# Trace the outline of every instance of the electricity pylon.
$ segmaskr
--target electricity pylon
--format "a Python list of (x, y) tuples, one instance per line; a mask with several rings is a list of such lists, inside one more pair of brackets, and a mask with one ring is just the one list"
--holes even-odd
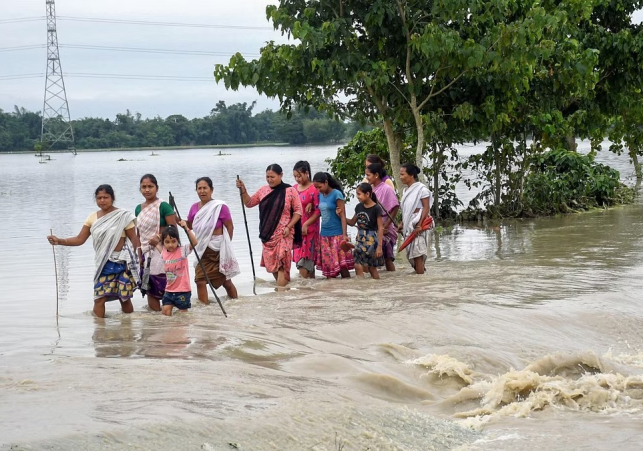
[(41, 141), (42, 147), (41, 152), (50, 150), (58, 143), (66, 143), (69, 151), (76, 154), (73, 130), (71, 122), (69, 109), (60, 61), (56, 24), (55, 0), (46, 0), (47, 20), (47, 66), (45, 92), (42, 116)]

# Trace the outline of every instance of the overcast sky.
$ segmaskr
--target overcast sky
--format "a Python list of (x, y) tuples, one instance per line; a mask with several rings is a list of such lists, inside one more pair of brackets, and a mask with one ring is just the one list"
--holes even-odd
[[(206, 82), (178, 81), (122, 80), (66, 77), (65, 81), (72, 118), (91, 116), (111, 117), (128, 109), (148, 117), (182, 114), (189, 118), (206, 116), (220, 99), (228, 103), (258, 101), (255, 111), (278, 108), (278, 101), (259, 96), (255, 90), (227, 91), (223, 85), (217, 85), (212, 76), (214, 63), (228, 63), (230, 55), (238, 51), (249, 57), (256, 57), (264, 43), (271, 40), (282, 42), (286, 41), (266, 19), (265, 9), (270, 0), (192, 0), (170, 1), (146, 0), (112, 0), (108, 2), (81, 0), (56, 0), (57, 15), (98, 18), (262, 27), (267, 30), (253, 30), (170, 27), (105, 23), (92, 23), (58, 20), (58, 44), (86, 45), (221, 52), (228, 56), (139, 53), (63, 48), (59, 49), (64, 73), (86, 73), (185, 76), (199, 76), (212, 78)], [(30, 78), (21, 80), (0, 80), (0, 110), (12, 110), (14, 105), (37, 111), (42, 109), (44, 90), (44, 78)], [(44, 73), (46, 66), (46, 48), (0, 53), (0, 75)], [(46, 25), (44, 21), (0, 24), (0, 47), (46, 44)], [(45, 15), (45, 0), (0, 0), (1, 20)]]
[[(271, 40), (285, 42), (285, 38), (273, 30), (265, 15), (265, 5), (276, 2), (268, 0), (188, 0), (174, 1), (142, 0), (113, 0), (106, 2), (87, 0), (56, 0), (57, 16), (63, 16), (223, 25), (236, 25), (269, 28), (252, 30), (172, 27), (83, 22), (58, 20), (58, 38), (61, 45), (86, 45), (216, 52), (224, 52), (227, 56), (137, 53), (67, 48), (60, 49), (63, 72), (70, 73), (187, 76), (212, 77), (213, 64), (229, 62), (229, 56), (238, 51), (248, 58), (255, 57), (264, 43)], [(278, 108), (278, 102), (258, 95), (254, 90), (228, 91), (213, 80), (202, 82), (187, 81), (129, 80), (79, 78), (70, 76), (65, 79), (72, 118), (91, 116), (112, 117), (128, 108), (147, 117), (182, 114), (189, 118), (206, 116), (219, 100), (230, 103), (258, 101), (255, 111)], [(44, 90), (44, 78), (30, 78), (21, 80), (0, 80), (0, 109), (11, 110), (15, 104), (36, 111), (41, 110)], [(0, 52), (0, 76), (7, 75), (45, 73), (46, 49), (39, 48), (21, 51)], [(0, 24), (0, 47), (46, 44), (46, 25), (44, 21)], [(45, 15), (45, 2), (41, 0), (0, 0), (1, 20)], [(634, 14), (637, 21), (641, 21), (643, 15), (640, 11)]]

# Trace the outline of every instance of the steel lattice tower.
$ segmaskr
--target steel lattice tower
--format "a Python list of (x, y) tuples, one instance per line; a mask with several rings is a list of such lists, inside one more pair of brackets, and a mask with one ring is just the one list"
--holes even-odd
[(41, 137), (42, 151), (47, 151), (51, 149), (58, 143), (66, 143), (69, 150), (75, 154), (74, 138), (69, 109), (60, 61), (56, 23), (55, 0), (46, 0), (47, 38), (47, 65), (44, 104), (43, 103)]

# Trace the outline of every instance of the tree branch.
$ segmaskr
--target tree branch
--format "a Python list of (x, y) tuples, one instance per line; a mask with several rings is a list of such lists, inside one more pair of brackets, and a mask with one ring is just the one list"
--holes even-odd
[[(467, 71), (464, 71), (456, 77), (450, 82), (436, 93), (432, 95), (431, 94), (419, 105), (418, 109), (424, 108), (425, 104), (431, 99), (429, 98), (437, 96), (440, 94), (450, 87), (462, 77), (466, 72)], [(433, 87), (432, 90), (433, 92)]]

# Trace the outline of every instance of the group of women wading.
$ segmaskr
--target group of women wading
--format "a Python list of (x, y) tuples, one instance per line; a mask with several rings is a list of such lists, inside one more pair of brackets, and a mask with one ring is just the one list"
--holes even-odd
[[(314, 278), (317, 269), (325, 278), (349, 278), (352, 268), (358, 277), (367, 271), (374, 279), (379, 279), (378, 266), (394, 272), (395, 247), (399, 233), (403, 234), (408, 259), (417, 274), (424, 273), (430, 223), (431, 192), (418, 180), (419, 169), (413, 164), (402, 165), (398, 181), (406, 186), (400, 203), (380, 157), (372, 155), (366, 159), (366, 180), (357, 187), (356, 196), (359, 202), (351, 219), (346, 217), (344, 192), (338, 182), (328, 173), (319, 172), (311, 176), (311, 168), (306, 161), (299, 161), (292, 170), (297, 186), (284, 183), (282, 167), (274, 163), (266, 169), (267, 184), (250, 196), (242, 179), (236, 182), (243, 204), (249, 208), (259, 206), (259, 237), (263, 244), (261, 264), (274, 277), (280, 287), (290, 282), (291, 263), (295, 263), (302, 278)], [(240, 271), (231, 243), (234, 233), (233, 217), (225, 202), (213, 199), (214, 185), (209, 177), (196, 179), (195, 187), (199, 200), (191, 206), (186, 222), (180, 220), (174, 206), (158, 198), (159, 186), (156, 177), (148, 173), (140, 179), (140, 190), (145, 200), (132, 212), (114, 207), (116, 197), (111, 185), (100, 185), (95, 191), (95, 200), (99, 210), (88, 216), (78, 236), (70, 238), (47, 237), (51, 245), (80, 246), (92, 235), (95, 250), (94, 313), (99, 317), (105, 316), (105, 302), (119, 299), (124, 313), (133, 312), (132, 297), (137, 288), (147, 297), (149, 309), (171, 315), (174, 308), (184, 311), (191, 307), (191, 295), (188, 256), (193, 250), (201, 260), (196, 266), (195, 277), (199, 301), (209, 304), (207, 284), (211, 283), (214, 288), (224, 287), (229, 298), (237, 298), (237, 290), (232, 280)], [(183, 227), (189, 239), (187, 244), (182, 245), (177, 227)], [(356, 239), (351, 243), (347, 230), (348, 225), (357, 227)], [(394, 220), (401, 208), (402, 220), (398, 225)]]

